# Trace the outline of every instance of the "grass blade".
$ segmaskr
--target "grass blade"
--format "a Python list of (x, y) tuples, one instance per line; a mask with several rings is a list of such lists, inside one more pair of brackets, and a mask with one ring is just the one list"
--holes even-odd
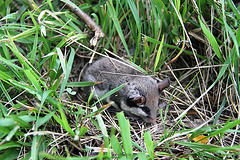
[(40, 85), (38, 81), (34, 75), (33, 75), (31, 70), (29, 68), (28, 70), (24, 70), (25, 75), (27, 76), (29, 80), (33, 85), (38, 92), (42, 92), (41, 86)]
[(110, 96), (124, 87), (126, 84), (123, 84), (119, 86), (112, 90), (108, 92), (96, 102), (91, 106), (94, 106), (101, 101), (106, 98)]
[(70, 82), (66, 84), (66, 87), (83, 87), (92, 86), (100, 82)]
[(215, 38), (212, 34), (207, 28), (202, 21), (200, 17), (199, 18), (200, 25), (204, 33), (207, 37), (214, 51), (219, 59), (223, 62), (224, 62), (219, 46)]
[[(15, 120), (19, 121), (17, 123), (20, 122), (19, 125), (21, 125), (21, 122), (24, 127), (25, 126), (31, 127), (28, 122), (31, 122), (36, 120), (36, 117), (31, 116), (27, 115), (23, 115), (25, 116), (19, 116), (17, 120), (16, 117)], [(17, 124), (16, 123), (16, 121), (15, 123), (14, 119), (11, 118), (1, 118), (0, 121), (0, 126), (3, 127), (9, 127)], [(19, 120), (20, 119), (22, 120)]]
[(133, 153), (132, 145), (131, 141), (130, 128), (129, 120), (126, 120), (125, 116), (124, 118), (124, 113), (122, 112), (118, 113), (117, 114), (118, 119), (121, 132), (123, 146), (125, 153), (127, 157), (127, 159), (131, 159), (129, 158), (132, 157)]
[[(63, 92), (66, 86), (68, 78), (70, 74), (74, 58), (75, 54), (75, 52), (73, 48), (71, 48), (71, 50), (67, 65), (66, 69), (64, 73), (65, 73), (61, 87), (59, 95), (59, 98), (61, 98)], [(62, 64), (62, 68), (65, 68), (65, 61), (62, 61), (61, 64)]]
[(154, 151), (153, 142), (151, 138), (150, 132), (148, 131), (144, 133), (144, 138), (146, 145), (147, 149), (150, 159), (154, 159)]
[(19, 143), (11, 141), (12, 142), (3, 143), (5, 144), (0, 145), (0, 151), (8, 148), (12, 148), (15, 147), (13, 148), (17, 147), (21, 147), (21, 145)]
[(62, 120), (61, 118), (61, 120), (63, 125), (62, 125), (65, 130), (70, 134), (71, 134), (73, 138), (75, 135), (75, 133), (74, 133), (69, 125), (68, 121), (65, 114), (62, 110), (62, 104), (58, 103), (58, 111), (60, 112)]
[(42, 106), (50, 93), (54, 91), (50, 90), (46, 90), (48, 91), (44, 91), (42, 95), (41, 103), (41, 107)]
[[(99, 127), (103, 134), (103, 136), (108, 137), (108, 135), (106, 127), (102, 118), (100, 114), (97, 114), (96, 116), (97, 122), (98, 120)], [(93, 108), (93, 112), (97, 111), (97, 107), (95, 105)]]
[(117, 138), (113, 133), (111, 136), (111, 146), (116, 154), (120, 157), (123, 155), (123, 151), (121, 146)]
[(164, 38), (164, 34), (163, 34), (161, 42), (157, 53), (154, 65), (154, 72), (155, 72), (160, 59), (162, 49), (163, 45)]
[(18, 131), (20, 127), (19, 126), (15, 126), (9, 133), (7, 137), (5, 139), (6, 141), (10, 141), (12, 138), (16, 133)]
[(112, 0), (109, 0), (107, 4), (107, 8), (108, 7), (110, 14), (109, 12), (111, 19), (112, 17), (112, 21), (113, 21), (117, 31), (121, 40), (121, 41), (123, 44), (128, 54), (130, 59), (132, 60), (131, 55), (128, 48), (125, 38), (123, 34), (123, 31), (122, 31), (120, 23), (119, 23), (117, 15), (115, 10), (113, 6)]
[(0, 88), (2, 92), (3, 92), (6, 97), (8, 101), (8, 103), (9, 101), (12, 106), (14, 105), (12, 101), (11, 102), (11, 98), (6, 89), (1, 80), (0, 81)]

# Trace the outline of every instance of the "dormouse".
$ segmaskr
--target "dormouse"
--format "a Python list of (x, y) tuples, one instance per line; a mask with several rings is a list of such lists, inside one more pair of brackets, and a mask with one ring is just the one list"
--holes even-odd
[[(106, 99), (107, 102), (114, 102), (113, 106), (118, 109), (123, 111), (129, 116), (137, 119), (141, 119), (148, 123), (155, 123), (156, 117), (159, 107), (159, 96), (162, 90), (166, 88), (170, 85), (170, 80), (166, 79), (160, 82), (158, 82), (148, 75), (146, 75), (133, 66), (132, 64), (111, 58), (101, 58), (95, 62), (87, 68), (84, 75), (83, 80), (86, 81), (102, 82), (91, 87), (95, 88), (94, 96), (96, 100), (97, 97), (101, 97), (106, 93), (122, 84), (127, 83), (124, 87), (117, 92)], [(86, 90), (90, 90), (89, 88)]]

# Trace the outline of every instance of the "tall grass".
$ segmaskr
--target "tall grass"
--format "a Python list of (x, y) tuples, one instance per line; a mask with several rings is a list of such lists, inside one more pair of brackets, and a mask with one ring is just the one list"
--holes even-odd
[[(162, 158), (185, 159), (239, 159), (239, 126), (240, 122), (239, 96), (240, 86), (239, 82), (240, 8), (232, 0), (220, 1), (206, 0), (189, 1), (165, 0), (139, 1), (127, 0), (107, 1), (103, 0), (97, 1), (88, 0), (84, 3), (72, 1), (80, 8), (89, 15), (102, 27), (105, 37), (98, 41), (97, 46), (91, 47), (89, 42), (93, 35), (92, 31), (60, 1), (0, 1), (0, 99), (0, 159), (128, 159), (158, 159)], [(164, 77), (171, 77), (171, 86), (161, 98), (167, 103), (166, 107), (159, 110), (160, 115), (155, 125), (142, 124), (138, 122), (126, 120), (123, 113), (117, 113), (117, 117), (110, 115), (104, 110), (112, 104), (101, 104), (103, 99), (122, 88), (124, 84), (108, 93), (96, 102), (90, 103), (91, 95), (88, 102), (84, 103), (74, 100), (77, 95), (71, 88), (90, 86), (96, 82), (78, 82), (79, 75), (89, 59), (98, 57), (103, 54), (112, 54), (111, 56), (122, 57), (132, 62), (147, 73), (155, 76), (158, 80)], [(97, 103), (102, 107), (96, 108)]]

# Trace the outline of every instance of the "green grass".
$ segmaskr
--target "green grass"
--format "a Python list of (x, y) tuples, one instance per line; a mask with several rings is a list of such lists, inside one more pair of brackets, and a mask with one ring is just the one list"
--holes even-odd
[[(71, 1), (93, 18), (102, 29), (105, 35), (93, 48), (89, 43), (94, 34), (77, 16), (63, 4), (68, 0), (60, 1), (11, 1), (0, 1), (0, 159), (128, 159), (159, 159), (163, 158), (182, 159), (239, 159), (239, 147), (240, 101), (239, 97), (240, 89), (239, 75), (240, 15), (240, 5), (235, 4), (232, 0), (221, 1), (205, 0), (190, 1), (164, 0), (141, 1), (125, 0), (94, 1), (88, 0), (83, 3), (76, 1)], [(79, 75), (87, 62), (92, 58), (97, 58), (107, 54), (123, 57), (133, 63), (140, 69), (161, 79), (167, 77), (171, 78), (171, 87), (164, 91), (162, 98), (167, 105), (159, 111), (160, 115), (155, 125), (141, 124), (127, 120), (122, 112), (111, 115), (106, 110), (110, 104), (97, 108), (96, 103), (101, 104), (102, 100), (122, 88), (124, 84), (111, 91), (97, 101), (91, 104), (91, 94), (87, 103), (81, 102), (72, 88), (90, 86), (99, 82), (79, 82)], [(208, 139), (206, 144), (199, 143), (201, 135)]]

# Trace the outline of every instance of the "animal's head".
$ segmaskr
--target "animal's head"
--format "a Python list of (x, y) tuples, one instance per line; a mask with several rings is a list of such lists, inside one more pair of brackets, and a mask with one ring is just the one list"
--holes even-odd
[(153, 123), (155, 122), (160, 103), (159, 100), (159, 96), (162, 90), (166, 88), (170, 85), (170, 80), (166, 79), (158, 83), (150, 77), (145, 77), (147, 78), (137, 78), (132, 81), (128, 82), (126, 89), (127, 93), (125, 98), (126, 99), (121, 102), (121, 107), (125, 112), (131, 116), (138, 118), (140, 118), (146, 122), (149, 123)]

